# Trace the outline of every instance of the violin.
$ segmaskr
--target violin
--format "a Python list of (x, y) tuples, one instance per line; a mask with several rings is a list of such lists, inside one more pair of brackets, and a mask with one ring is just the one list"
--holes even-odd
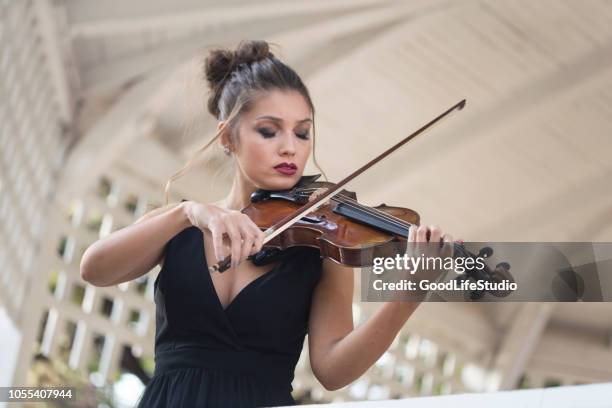
[[(419, 225), (420, 215), (414, 210), (382, 204), (372, 207), (359, 203), (355, 192), (342, 189), (344, 185), (371, 166), (454, 110), (462, 108), (465, 104), (463, 100), (426, 125), (338, 183), (317, 181), (320, 175), (303, 176), (295, 186), (287, 190), (275, 191), (259, 189), (252, 193), (249, 204), (241, 211), (266, 233), (264, 247), (280, 251), (297, 246), (315, 247), (319, 250), (322, 258), (329, 258), (338, 263), (350, 267), (371, 267), (376, 257), (394, 257), (403, 247), (405, 251), (409, 228), (413, 225)], [(511, 278), (506, 262), (503, 268), (498, 265), (493, 272), (486, 264), (484, 269), (467, 268), (463, 279), (498, 281)], [(463, 244), (454, 242), (453, 257), (473, 258), (492, 255), (492, 250), (488, 247), (483, 248), (477, 255), (467, 250)], [(210, 272), (222, 272), (228, 269), (231, 263), (230, 256), (208, 268)], [(474, 300), (484, 296), (484, 290), (475, 290), (469, 295)], [(310, 196), (316, 191), (326, 191), (314, 200)], [(491, 293), (497, 297), (505, 294)], [(257, 254), (248, 257), (253, 259)]]

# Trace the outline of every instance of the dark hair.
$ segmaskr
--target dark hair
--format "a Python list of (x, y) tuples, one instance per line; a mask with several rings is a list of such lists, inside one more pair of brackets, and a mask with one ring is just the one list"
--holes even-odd
[[(316, 161), (314, 150), (315, 137), (314, 120), (315, 110), (309, 92), (298, 74), (290, 67), (275, 57), (266, 41), (253, 40), (240, 42), (235, 50), (219, 48), (211, 50), (204, 60), (204, 76), (210, 90), (210, 94), (207, 104), (208, 111), (217, 119), (221, 121), (226, 121), (231, 137), (237, 137), (236, 130), (242, 114), (249, 111), (260, 97), (270, 91), (275, 89), (297, 91), (302, 95), (311, 109), (313, 122), (313, 160), (315, 165), (323, 174), (326, 179), (325, 174)], [(166, 203), (168, 202), (168, 190), (171, 182), (185, 173), (197, 156), (211, 145), (221, 134), (224, 130), (220, 130), (213, 138), (197, 151), (189, 162), (178, 172), (169, 179), (165, 187)]]

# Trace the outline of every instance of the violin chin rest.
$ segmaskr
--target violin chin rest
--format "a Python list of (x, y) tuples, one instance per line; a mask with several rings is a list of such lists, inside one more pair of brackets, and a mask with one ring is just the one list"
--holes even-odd
[[(290, 196), (291, 189), (280, 192), (272, 191), (270, 190), (258, 189), (252, 193), (250, 197), (250, 202), (254, 203), (262, 201), (271, 197), (271, 194), (276, 193), (279, 197), (283, 197), (283, 192)], [(303, 176), (299, 180), (294, 187), (300, 187), (308, 185), (316, 181), (322, 175), (318, 174), (313, 175)], [(294, 201), (293, 199), (289, 201)]]

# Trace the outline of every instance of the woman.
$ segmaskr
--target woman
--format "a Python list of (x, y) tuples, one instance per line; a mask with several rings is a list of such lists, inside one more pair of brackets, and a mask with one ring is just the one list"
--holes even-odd
[[(155, 283), (156, 318), (155, 373), (139, 402), (142, 407), (183, 407), (217, 406), (238, 407), (294, 405), (291, 384), (306, 334), (309, 333), (309, 354), (313, 374), (327, 390), (336, 390), (358, 379), (385, 351), (419, 303), (387, 302), (367, 321), (355, 330), (352, 317), (353, 270), (320, 257), (316, 248), (292, 248), (254, 263), (246, 258), (253, 254), (262, 254), (263, 234), (251, 220), (239, 211), (249, 203), (250, 194), (258, 188), (276, 190), (291, 188), (298, 182), (314, 146), (314, 108), (307, 89), (296, 72), (273, 56), (265, 41), (242, 42), (235, 50), (212, 50), (206, 59), (205, 72), (211, 91), (207, 109), (218, 119), (218, 134), (200, 152), (216, 140), (235, 161), (235, 177), (227, 198), (215, 203), (184, 201), (154, 210), (129, 227), (119, 230), (88, 248), (81, 261), (81, 275), (93, 285), (108, 286), (135, 279), (160, 264), (162, 269)], [(430, 241), (453, 242), (436, 227), (421, 226), (410, 230), (409, 243)], [(232, 267), (222, 274), (209, 274), (206, 267), (231, 254)], [(181, 175), (189, 164), (174, 177)]]

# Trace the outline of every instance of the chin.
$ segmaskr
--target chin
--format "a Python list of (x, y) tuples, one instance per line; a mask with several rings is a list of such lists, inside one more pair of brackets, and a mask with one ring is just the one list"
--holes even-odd
[(292, 188), (301, 178), (301, 174), (297, 173), (291, 176), (280, 176), (276, 174), (266, 179), (265, 182), (257, 183), (258, 188), (266, 190), (284, 190)]

